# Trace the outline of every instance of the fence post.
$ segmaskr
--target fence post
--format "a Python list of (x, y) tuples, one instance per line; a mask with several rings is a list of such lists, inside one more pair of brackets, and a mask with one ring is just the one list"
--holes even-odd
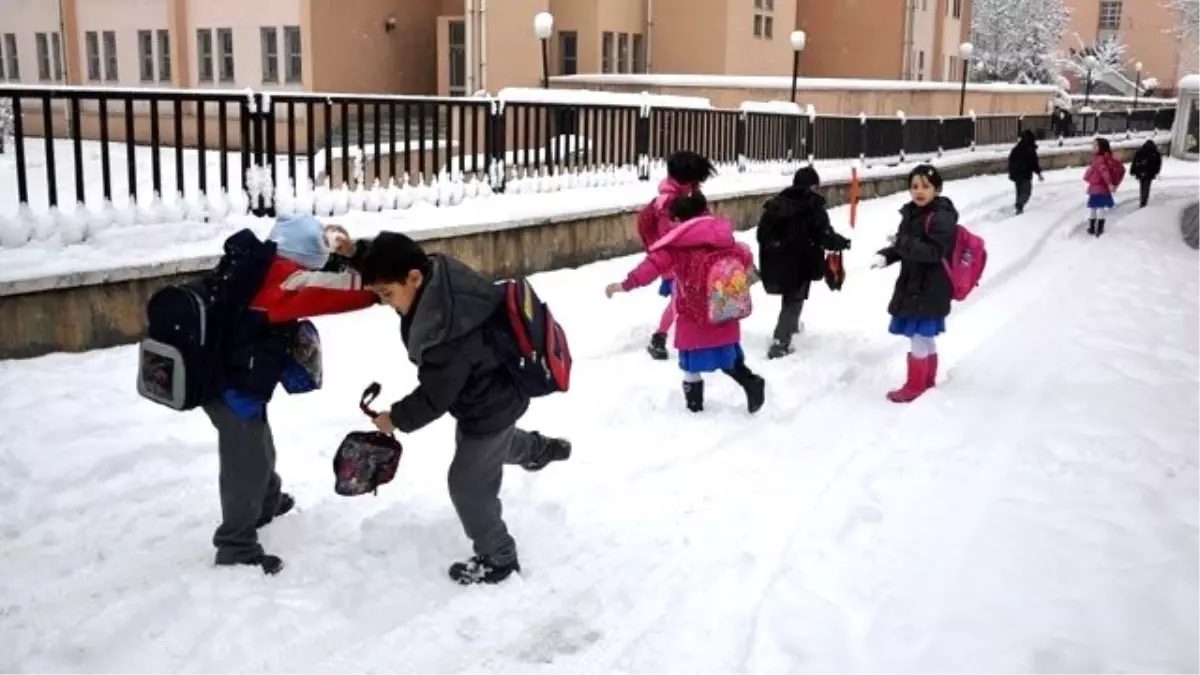
[(504, 99), (491, 99), (489, 109), (488, 122), (485, 128), (485, 146), (487, 150), (487, 169), (490, 186), (494, 194), (504, 194), (506, 187), (507, 172), (506, 161), (506, 107)]
[(860, 150), (859, 159), (865, 165), (865, 157), (869, 150), (868, 118), (864, 112), (860, 112), (860, 125), (859, 129), (860, 137)]
[(748, 141), (747, 137), (749, 125), (748, 124), (748, 115), (747, 111), (743, 110), (739, 114), (737, 119), (736, 134), (736, 148), (738, 167), (738, 172), (745, 172), (747, 169), (747, 160), (746, 153), (748, 145)]
[(978, 129), (978, 117), (973, 109), (969, 111), (969, 116), (972, 122), (972, 132), (970, 148), (971, 152), (975, 152), (977, 147)]
[(273, 188), (270, 184), (270, 173), (266, 168), (267, 142), (266, 125), (270, 120), (273, 124), (272, 113), (267, 112), (271, 107), (270, 94), (260, 94), (247, 89), (247, 107), (248, 119), (243, 128), (248, 128), (250, 135), (249, 147), (251, 152), (251, 159), (243, 174), (243, 185), (250, 199), (249, 209), (253, 215), (259, 217), (273, 217), (275, 213), (273, 194)]
[(901, 126), (901, 138), (899, 159), (900, 163), (904, 163), (906, 158), (906, 147), (907, 135), (906, 131), (907, 125), (907, 119), (903, 110), (897, 110), (897, 116), (900, 120)]
[(944, 120), (944, 116), (938, 116), (937, 143), (937, 155), (939, 158), (943, 156), (944, 152), (945, 135)]
[(1099, 128), (1101, 117), (1101, 111), (1097, 109), (1094, 113), (1094, 136), (1099, 136)]
[(1125, 116), (1126, 138), (1131, 140), (1132, 136), (1132, 131), (1131, 126), (1133, 110), (1127, 106)]
[[(817, 123), (817, 112), (815, 106), (809, 103), (807, 107), (808, 123), (808, 127), (804, 142), (804, 147), (809, 165), (813, 165), (815, 158), (815, 138)], [(810, 136), (814, 141), (809, 143)]]
[(644, 100), (639, 110), (639, 115), (635, 129), (635, 151), (637, 158), (638, 177), (639, 181), (649, 181), (650, 174), (651, 107), (648, 100)]

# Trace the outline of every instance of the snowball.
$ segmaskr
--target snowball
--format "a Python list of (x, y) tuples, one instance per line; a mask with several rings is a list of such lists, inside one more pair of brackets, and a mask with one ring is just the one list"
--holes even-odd
[(33, 229), (31, 222), (28, 218), (19, 214), (14, 216), (0, 215), (0, 247), (7, 248), (20, 248), (29, 242), (32, 235)]

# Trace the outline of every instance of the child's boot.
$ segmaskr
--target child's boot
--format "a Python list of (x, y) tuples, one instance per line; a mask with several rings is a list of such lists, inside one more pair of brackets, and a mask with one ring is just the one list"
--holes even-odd
[(927, 388), (931, 389), (935, 387), (936, 383), (938, 368), (938, 356), (935, 352), (927, 357), (928, 371)]
[(654, 360), (667, 360), (669, 356), (666, 346), (667, 333), (656, 332), (653, 335), (647, 350)]
[(684, 381), (683, 388), (687, 409), (692, 412), (697, 413), (703, 411), (704, 397), (704, 383), (702, 379), (695, 381)]
[(759, 411), (765, 403), (765, 380), (751, 371), (745, 364), (744, 360), (739, 360), (733, 369), (723, 371), (738, 383), (746, 393), (749, 412), (753, 414)]
[(793, 353), (794, 349), (790, 340), (775, 340), (772, 344), (768, 351), (768, 359), (776, 359), (785, 357)]
[(1104, 234), (1104, 230), (1106, 221), (1106, 219), (1100, 219), (1097, 221), (1096, 232), (1096, 236), (1098, 237)]
[(886, 398), (895, 403), (908, 403), (919, 397), (929, 388), (930, 362), (929, 358), (919, 359), (909, 353), (907, 361), (907, 378), (905, 383), (901, 388), (889, 392)]
[(1089, 220), (1089, 226), (1087, 232), (1090, 235), (1096, 235), (1096, 220), (1097, 219), (1093, 218)]

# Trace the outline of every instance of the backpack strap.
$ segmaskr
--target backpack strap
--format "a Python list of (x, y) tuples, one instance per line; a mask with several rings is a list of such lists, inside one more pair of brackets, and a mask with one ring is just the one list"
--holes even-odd
[[(930, 237), (931, 234), (931, 226), (935, 215), (934, 213), (930, 213), (926, 218), (925, 223), (925, 234)], [(950, 265), (946, 258), (948, 255), (953, 253), (953, 248), (944, 255), (941, 261), (944, 269), (948, 275), (951, 273)]]

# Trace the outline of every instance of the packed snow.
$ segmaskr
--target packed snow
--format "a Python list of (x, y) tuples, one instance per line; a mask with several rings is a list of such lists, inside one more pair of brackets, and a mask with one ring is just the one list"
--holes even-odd
[[(790, 76), (679, 74), (578, 74), (551, 77), (551, 82), (557, 85), (578, 85), (719, 88), (754, 90), (760, 89), (788, 91), (793, 83)], [(961, 84), (957, 82), (844, 78), (821, 78), (799, 77), (798, 89), (802, 91), (831, 90), (879, 91), (959, 91)], [(998, 82), (968, 83), (968, 91), (991, 93), (1027, 93), (1054, 94), (1058, 89), (1052, 85), (1017, 84)]]
[(383, 308), (318, 321), (327, 353), (324, 391), (275, 401), (271, 410), (281, 475), (301, 506), (261, 532), (265, 546), (289, 562), (281, 576), (212, 567), (209, 539), (218, 518), (215, 434), (202, 414), (176, 414), (136, 398), (133, 347), (0, 363), (0, 623), (0, 670), (8, 672), (347, 672), (1196, 672), (1200, 623), (1197, 454), (1200, 354), (1200, 262), (1179, 236), (1178, 219), (1200, 180), (1196, 165), (1167, 160), (1150, 207), (1138, 211), (1134, 188), (1123, 186), (1103, 239), (1085, 236), (1081, 169), (1048, 172), (1023, 216), (1013, 216), (1011, 183), (997, 175), (947, 184), (966, 224), (987, 239), (990, 257), (983, 285), (954, 311), (941, 346), (944, 377), (937, 388), (907, 407), (886, 403), (883, 393), (901, 380), (904, 343), (886, 334), (886, 307), (896, 270), (868, 271), (869, 260), (895, 226), (903, 194), (863, 203), (853, 232), (844, 207), (830, 212), (836, 228), (853, 238), (843, 291), (814, 288), (795, 356), (765, 362), (777, 300), (755, 292), (756, 311), (743, 328), (750, 365), (768, 379), (768, 405), (752, 418), (733, 383), (711, 377), (705, 414), (686, 413), (676, 365), (650, 361), (643, 348), (664, 301), (651, 289), (606, 301), (602, 288), (635, 265), (635, 256), (532, 277), (567, 329), (576, 360), (571, 393), (536, 401), (522, 426), (573, 438), (574, 457), (534, 475), (510, 468), (503, 492), (505, 514), (522, 550), (523, 575), (498, 587), (464, 589), (450, 585), (444, 567), (470, 552), (445, 491), (454, 428), (448, 419), (408, 437), (399, 475), (375, 497), (341, 498), (332, 493), (331, 454), (345, 432), (368, 427), (355, 405), (362, 386), (378, 379), (386, 397), (401, 397), (416, 381), (400, 345), (396, 316)]
[[(245, 226), (265, 235), (272, 221), (246, 215), (252, 197), (246, 193), (155, 199), (150, 187), (149, 150), (138, 148), (139, 199), (135, 205), (122, 201), (110, 208), (91, 201), (83, 211), (69, 205), (56, 212), (18, 210), (14, 192), (0, 192), (0, 283), (47, 279), (60, 275), (111, 271), (138, 265), (155, 265), (218, 255), (224, 237)], [(494, 195), (486, 182), (440, 175), (432, 182), (401, 187), (363, 184), (337, 189), (282, 186), (272, 192), (279, 213), (314, 212), (323, 219), (340, 222), (356, 236), (369, 236), (383, 229), (403, 230), (423, 239), (636, 208), (648, 202), (666, 169), (662, 161), (650, 167), (650, 181), (639, 181), (636, 166), (616, 166), (594, 171), (552, 174), (522, 173), (508, 182), (505, 194)], [(816, 162), (825, 183), (847, 182), (855, 165), (864, 179), (906, 173), (916, 162), (932, 160), (942, 167), (1007, 156), (1009, 144), (951, 151), (935, 159), (928, 153), (910, 154), (902, 164), (895, 158), (877, 158), (863, 163), (847, 160)], [(741, 173), (735, 164), (721, 164), (720, 173), (706, 188), (713, 198), (767, 192), (787, 186), (798, 163), (750, 161)], [(99, 149), (86, 145), (88, 195), (100, 195)], [(1068, 139), (1061, 149), (1053, 142), (1042, 142), (1040, 152), (1045, 155), (1077, 149), (1092, 142), (1090, 138)], [(73, 170), (69, 161), (59, 161), (59, 195), (73, 194)], [(0, 184), (15, 183), (15, 168), (0, 155)], [(31, 201), (45, 204), (46, 181), (34, 181), (31, 173)], [(1149, 136), (1135, 134), (1132, 141), (1113, 136), (1114, 147), (1138, 146)], [(44, 161), (39, 144), (32, 144), (26, 153), (33, 167)], [(163, 155), (163, 175), (174, 175), (173, 152)], [(260, 170), (255, 173), (255, 184), (267, 180)], [(60, 146), (56, 146), (59, 158), (72, 156)], [(113, 163), (125, 157), (113, 147)], [(210, 180), (216, 175), (210, 165)]]

